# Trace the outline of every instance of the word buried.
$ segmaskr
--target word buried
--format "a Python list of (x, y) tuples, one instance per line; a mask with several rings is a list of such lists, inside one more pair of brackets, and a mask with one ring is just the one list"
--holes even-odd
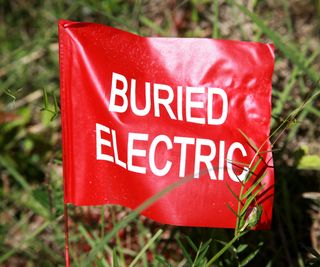
[[(162, 106), (172, 120), (177, 120), (200, 124), (216, 125), (220, 125), (224, 123), (227, 117), (228, 109), (228, 100), (227, 95), (223, 89), (219, 88), (191, 87), (187, 85), (185, 92), (185, 101), (183, 99), (183, 86), (177, 86), (176, 95), (171, 86), (164, 84), (154, 83), (152, 88), (153, 96), (151, 98), (151, 83), (147, 82), (145, 84), (145, 104), (144, 108), (137, 108), (136, 85), (136, 80), (131, 78), (130, 87), (126, 77), (120, 74), (112, 72), (112, 77), (111, 92), (109, 104), (109, 112), (125, 113), (129, 107), (129, 103), (132, 111), (136, 116), (147, 116), (151, 111), (151, 102), (153, 105), (153, 115), (156, 117), (160, 117), (160, 107)], [(191, 112), (195, 109), (202, 109), (207, 112), (206, 118), (196, 116)], [(216, 108), (213, 101), (215, 98), (218, 103), (218, 101), (222, 102), (222, 109), (221, 111)], [(214, 118), (215, 113), (221, 113), (219, 117)], [(130, 88), (130, 100), (127, 95)], [(172, 107), (174, 102), (176, 102), (176, 108)], [(185, 103), (185, 108), (183, 105), (184, 101)], [(206, 108), (205, 106), (205, 102), (207, 102)]]
[[(180, 136), (174, 136), (173, 140), (166, 135), (162, 134), (155, 137), (152, 141), (150, 146), (146, 146), (149, 141), (149, 134), (143, 133), (135, 133), (129, 132), (127, 141), (126, 162), (120, 159), (118, 151), (117, 140), (117, 134), (115, 130), (96, 122), (96, 160), (103, 160), (114, 163), (132, 172), (146, 174), (148, 168), (155, 176), (166, 176), (172, 168), (173, 162), (168, 159), (162, 168), (156, 165), (155, 156), (160, 143), (164, 144), (167, 150), (178, 149), (180, 157), (179, 162), (179, 177), (184, 177), (186, 173), (187, 150), (193, 149), (195, 157), (193, 169), (193, 174), (194, 178), (199, 178), (200, 168), (200, 163), (204, 163), (212, 180), (224, 180), (225, 158), (228, 158), (226, 162), (228, 175), (233, 181), (238, 182), (244, 180), (248, 171), (245, 167), (240, 175), (234, 173), (232, 161), (233, 155), (236, 150), (240, 150), (243, 157), (247, 156), (247, 152), (242, 144), (238, 142), (232, 143), (228, 149), (225, 157), (225, 141), (220, 141), (218, 147), (215, 142), (209, 139), (184, 137)], [(219, 156), (219, 168), (214, 168), (213, 161), (218, 154)], [(149, 166), (140, 166), (133, 163), (137, 161), (140, 162), (148, 162)], [(134, 161), (134, 158), (144, 158), (147, 157), (147, 161), (142, 159)], [(145, 144), (146, 149), (141, 148), (141, 142)], [(205, 150), (210, 152), (203, 155), (201, 152)], [(217, 176), (214, 170), (217, 169)], [(140, 144), (139, 149), (137, 143)]]

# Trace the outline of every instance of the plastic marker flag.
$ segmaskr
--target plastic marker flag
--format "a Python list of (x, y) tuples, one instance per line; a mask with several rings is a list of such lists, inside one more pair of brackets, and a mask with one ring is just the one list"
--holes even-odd
[[(64, 180), (65, 203), (83, 206), (88, 205), (118, 204), (134, 209), (159, 192), (165, 192), (141, 213), (159, 223), (188, 226), (235, 228), (238, 209), (248, 203), (247, 216), (258, 207), (263, 211), (256, 229), (268, 229), (271, 223), (274, 185), (273, 163), (269, 139), (271, 108), (271, 81), (274, 64), (273, 45), (251, 42), (232, 41), (201, 38), (146, 38), (107, 26), (91, 23), (60, 21), (59, 31)], [(239, 196), (243, 197), (239, 205)]]

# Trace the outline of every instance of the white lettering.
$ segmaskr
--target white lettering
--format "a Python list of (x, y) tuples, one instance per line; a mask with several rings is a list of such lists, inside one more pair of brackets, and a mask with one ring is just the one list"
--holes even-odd
[[(128, 107), (128, 100), (126, 96), (126, 93), (128, 89), (128, 83), (126, 77), (120, 74), (112, 72), (112, 77), (111, 94), (110, 98), (109, 109), (111, 111), (122, 113), (126, 111)], [(117, 105), (116, 102), (116, 96), (118, 96), (122, 98), (123, 104), (121, 105)], [(117, 88), (117, 83), (118, 81), (122, 82), (123, 86), (122, 88)]]
[(115, 163), (124, 168), (125, 169), (126, 169), (126, 165), (123, 161), (122, 162), (119, 158), (117, 146), (116, 133), (116, 131), (115, 130), (111, 130), (112, 139), (113, 145), (114, 155)]
[[(208, 103), (207, 107), (208, 117), (208, 124), (211, 125), (220, 125), (224, 123), (227, 117), (228, 109), (228, 100), (227, 95), (224, 90), (223, 90), (219, 88), (209, 88), (208, 91)], [(221, 118), (213, 118), (213, 107), (214, 109), (213, 100), (213, 95), (220, 95), (222, 99), (222, 113), (220, 117)]]
[(233, 170), (232, 163), (233, 155), (235, 150), (238, 149), (239, 149), (244, 157), (247, 156), (246, 150), (245, 149), (241, 143), (237, 142), (234, 142), (230, 147), (227, 154), (227, 167), (228, 173), (231, 179), (236, 182), (242, 181), (246, 178), (247, 172), (248, 174), (249, 169), (246, 167), (243, 168), (243, 172), (239, 175), (236, 175)]
[(155, 161), (156, 148), (157, 146), (160, 142), (164, 142), (166, 145), (168, 150), (172, 149), (172, 144), (170, 138), (165, 135), (160, 135), (153, 139), (150, 147), (149, 158), (149, 164), (152, 172), (158, 176), (163, 176), (167, 174), (169, 172), (172, 165), (172, 162), (168, 161), (168, 159), (165, 165), (162, 169), (160, 169), (156, 166)]
[(138, 116), (143, 116), (147, 115), (150, 111), (151, 107), (151, 102), (150, 93), (151, 89), (150, 88), (151, 86), (149, 82), (148, 81), (145, 85), (145, 108), (141, 109), (138, 109), (137, 105), (136, 88), (136, 81), (135, 79), (131, 79), (131, 93), (130, 97), (131, 107), (134, 114)]
[(109, 128), (98, 123), (96, 123), (96, 156), (97, 160), (103, 160), (111, 162), (115, 162), (114, 161), (113, 157), (107, 154), (103, 154), (102, 151), (102, 147), (103, 145), (111, 148), (111, 142), (105, 139), (102, 139), (101, 132), (106, 132), (104, 133), (110, 134), (110, 130)]
[(146, 174), (146, 167), (136, 166), (138, 165), (133, 165), (133, 158), (134, 156), (139, 157), (145, 157), (146, 155), (146, 150), (138, 149), (134, 148), (134, 142), (137, 141), (147, 141), (148, 139), (148, 134), (134, 133), (129, 133), (128, 136), (128, 144), (127, 153), (128, 157), (127, 162), (128, 170), (138, 173)]
[(192, 94), (204, 94), (205, 87), (187, 87), (186, 90), (186, 119), (189, 123), (190, 122), (201, 124), (205, 124), (205, 118), (197, 117), (192, 117), (192, 108), (202, 108), (204, 107), (204, 103), (202, 101), (198, 101), (192, 100)]
[(190, 145), (194, 145), (195, 141), (195, 138), (181, 137), (174, 136), (174, 143), (181, 144), (180, 157), (179, 178), (180, 177), (184, 177), (185, 175), (186, 157), (187, 147), (188, 143)]
[(224, 172), (225, 156), (225, 141), (220, 141), (219, 152), (219, 165), (218, 180), (224, 180)]
[(182, 86), (178, 86), (177, 89), (178, 98), (177, 99), (177, 114), (178, 120), (182, 121), (183, 119), (183, 108), (182, 110), (183, 104), (183, 97), (182, 99), (183, 95), (183, 90), (182, 92), (183, 87)]
[[(216, 176), (214, 172), (213, 166), (211, 162), (215, 157), (216, 153), (216, 148), (215, 143), (211, 140), (198, 138), (196, 141), (195, 159), (194, 172), (194, 178), (199, 178), (200, 170), (200, 164), (201, 162), (205, 163), (206, 166), (210, 176), (210, 179), (216, 180)], [(203, 146), (206, 146), (210, 148), (210, 152), (209, 155), (203, 155), (201, 154), (201, 150)]]
[[(176, 118), (170, 106), (174, 98), (174, 94), (172, 89), (170, 86), (163, 84), (159, 84), (155, 83), (154, 86), (154, 103), (155, 115), (156, 117), (160, 117), (160, 105), (163, 105), (164, 109), (165, 108), (169, 115), (171, 119), (176, 120)], [(161, 90), (165, 91), (168, 93), (168, 97), (166, 98), (160, 98), (160, 92)]]

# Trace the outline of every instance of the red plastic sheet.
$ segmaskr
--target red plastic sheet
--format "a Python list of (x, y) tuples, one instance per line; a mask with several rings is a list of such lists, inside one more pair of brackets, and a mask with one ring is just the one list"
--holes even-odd
[[(271, 80), (274, 63), (273, 45), (261, 43), (191, 38), (145, 38), (100, 24), (59, 21), (61, 93), (65, 203), (84, 205), (119, 204), (133, 209), (171, 184), (184, 179), (188, 180), (167, 193), (142, 212), (146, 216), (162, 223), (178, 225), (235, 228), (236, 217), (229, 208), (237, 210), (238, 202), (231, 190), (238, 194), (248, 171), (245, 166), (258, 161), (255, 145), (259, 148), (263, 159), (246, 185), (247, 188), (258, 179), (263, 172), (268, 171), (261, 183), (263, 191), (258, 194), (251, 206), (262, 205), (263, 213), (257, 228), (266, 229), (270, 227), (272, 212), (274, 179), (272, 165), (269, 137), (271, 102)], [(251, 145), (245, 135), (252, 140)]]

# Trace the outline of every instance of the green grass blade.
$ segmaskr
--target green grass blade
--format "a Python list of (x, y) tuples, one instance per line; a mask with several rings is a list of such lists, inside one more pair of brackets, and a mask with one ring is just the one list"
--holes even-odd
[(198, 249), (194, 242), (193, 242), (189, 236), (186, 236), (186, 238), (189, 244), (196, 253)]
[(198, 261), (200, 263), (195, 266), (204, 266), (207, 262), (207, 260), (206, 255), (210, 247), (210, 244), (212, 240), (211, 239), (204, 243), (204, 245), (202, 247), (200, 255), (199, 254)]
[(261, 241), (258, 245), (258, 248), (251, 253), (244, 259), (240, 262), (240, 267), (243, 267), (250, 263), (256, 256), (260, 251), (261, 248), (263, 244)]
[(201, 242), (201, 243), (198, 249), (197, 250), (196, 256), (194, 261), (192, 265), (192, 267), (203, 266), (207, 262), (206, 255), (209, 248), (209, 246), (212, 240), (210, 239), (204, 243)]
[(42, 92), (43, 90), (43, 100), (44, 108), (43, 106), (42, 110), (48, 109), (49, 104), (47, 92), (45, 88), (43, 88)]
[(241, 196), (241, 200), (243, 200), (249, 197), (249, 196), (261, 182), (263, 180), (267, 173), (267, 171), (265, 171), (257, 180), (253, 185), (251, 185), (249, 189)]
[(249, 168), (250, 167), (248, 163), (246, 163), (238, 161), (232, 160), (233, 161), (230, 160), (229, 162), (235, 165), (238, 165)]
[(237, 200), (238, 202), (242, 202), (241, 201), (239, 197), (232, 189), (228, 183), (226, 183), (227, 187), (232, 194)]
[(155, 255), (155, 260), (159, 262), (161, 265), (159, 266), (171, 267), (171, 265), (167, 262), (166, 261), (164, 258), (158, 255)]
[(134, 259), (129, 266), (130, 267), (136, 266), (134, 265), (137, 264), (138, 261), (146, 251), (156, 240), (162, 233), (164, 231), (161, 229), (160, 228), (157, 232), (147, 243), (140, 251)]
[(113, 252), (113, 266), (111, 267), (119, 267), (118, 258), (116, 253), (116, 249), (114, 247)]
[[(79, 231), (91, 247), (93, 247), (95, 245), (95, 241), (90, 235), (83, 225), (83, 224), (79, 223), (78, 226)], [(99, 259), (98, 259), (102, 266), (105, 267), (109, 267), (109, 266), (105, 259), (101, 253), (98, 253), (97, 255)]]
[(244, 232), (234, 236), (233, 239), (232, 239), (217, 253), (209, 260), (205, 266), (206, 267), (212, 267), (212, 264), (224, 254), (224, 252), (226, 252), (240, 237), (247, 233), (248, 232)]
[[(299, 73), (299, 68), (296, 66), (295, 66), (290, 77), (290, 80), (286, 84), (283, 91), (281, 92), (279, 97), (276, 102), (275, 106), (273, 109), (272, 113), (276, 116), (277, 116), (281, 115), (284, 107), (284, 105), (288, 99), (288, 97), (295, 84), (297, 80), (297, 77)], [(271, 125), (272, 128), (277, 120), (273, 119)]]
[(250, 137), (249, 137), (240, 129), (238, 129), (238, 130), (245, 138), (252, 148), (254, 148), (255, 152), (258, 152), (259, 150), (259, 149)]
[(226, 205), (229, 210), (238, 218), (239, 216), (235, 210), (227, 203)]
[(139, 21), (146, 26), (152, 29), (158, 34), (162, 36), (166, 36), (167, 34), (168, 33), (164, 30), (163, 29), (160, 25), (156, 24), (155, 22), (144, 16), (139, 16)]
[[(247, 176), (245, 180), (245, 184), (246, 183), (250, 180), (253, 175), (256, 175), (255, 172), (262, 161), (262, 156), (261, 158), (260, 154), (258, 159), (252, 168), (250, 168), (250, 169)], [(240, 198), (241, 200), (241, 197)]]
[(181, 249), (183, 254), (187, 261), (189, 266), (190, 266), (194, 263), (193, 262), (190, 255), (189, 254), (187, 250), (179, 238), (178, 237), (176, 238), (178, 245), (179, 245)]
[(105, 233), (105, 207), (103, 204), (101, 207), (101, 219), (100, 228), (101, 238), (103, 238)]

